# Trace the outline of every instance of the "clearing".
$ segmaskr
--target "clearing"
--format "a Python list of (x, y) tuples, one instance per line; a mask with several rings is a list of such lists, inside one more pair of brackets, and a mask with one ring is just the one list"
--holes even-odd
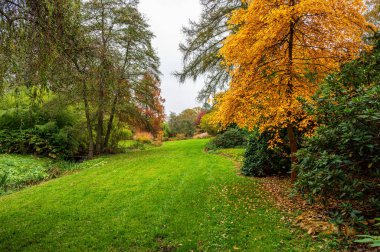
[(238, 176), (234, 162), (223, 156), (205, 153), (203, 148), (207, 140), (189, 140), (164, 143), (164, 146), (147, 150), (105, 157), (92, 161), (92, 166), (75, 173), (28, 188), (21, 191), (0, 197), (0, 251), (236, 251), (321, 251), (324, 245), (293, 229), (285, 221), (281, 221), (283, 214), (272, 206), (265, 198), (265, 193), (260, 191), (256, 180)]

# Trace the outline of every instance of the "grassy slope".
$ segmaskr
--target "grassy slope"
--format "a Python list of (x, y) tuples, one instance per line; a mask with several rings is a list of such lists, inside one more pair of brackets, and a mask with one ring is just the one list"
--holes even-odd
[(312, 246), (319, 246), (307, 238), (292, 233), (281, 220), (281, 214), (264, 202), (254, 180), (237, 176), (232, 161), (217, 155), (206, 154), (202, 150), (205, 140), (192, 140), (166, 143), (163, 147), (105, 158), (94, 167), (9, 195), (0, 197), (0, 251), (74, 251), (79, 250), (118, 251), (170, 251), (170, 247), (181, 251), (226, 251), (238, 248), (242, 251), (310, 251)]

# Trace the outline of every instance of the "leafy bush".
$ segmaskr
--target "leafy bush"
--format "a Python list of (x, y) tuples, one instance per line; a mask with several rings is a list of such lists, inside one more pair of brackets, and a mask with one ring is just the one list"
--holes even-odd
[(187, 138), (186, 134), (185, 134), (180, 133), (176, 135), (176, 140), (183, 140), (187, 139)]
[(221, 134), (218, 135), (212, 140), (207, 144), (206, 149), (210, 149), (210, 150), (222, 148), (232, 148), (237, 147), (246, 146), (248, 138), (248, 133), (244, 130), (237, 128), (235, 128), (231, 127)]
[(375, 193), (380, 191), (379, 181), (380, 169), (380, 86), (361, 88), (356, 90), (355, 94), (345, 94), (333, 98), (321, 97), (323, 103), (318, 106), (319, 113), (323, 113), (325, 125), (319, 128), (314, 136), (307, 140), (305, 146), (297, 152), (297, 156), (300, 162), (298, 166), (299, 174), (297, 185), (298, 190), (307, 195), (310, 201), (319, 196), (336, 198), (342, 200), (358, 200), (366, 202), (365, 206), (372, 206), (363, 210), (373, 212), (380, 211), (380, 197)]
[(153, 135), (151, 133), (145, 132), (139, 132), (135, 134), (134, 138), (137, 142), (145, 144), (149, 144), (153, 142)]
[(120, 141), (125, 140), (131, 140), (133, 138), (133, 134), (131, 130), (128, 128), (120, 128), (118, 131), (119, 135), (119, 139)]
[(66, 128), (50, 132), (41, 131), (36, 128), (35, 129), (15, 130), (4, 130), (0, 131), (0, 153), (32, 154), (40, 156), (48, 156), (52, 158), (59, 158), (68, 159), (73, 158), (80, 153), (80, 143), (78, 143), (74, 137), (71, 137), (70, 129)]
[(170, 130), (170, 128), (168, 124), (169, 123), (164, 122), (166, 123), (163, 123), (162, 127), (163, 131), (163, 137), (166, 141), (172, 134)]
[(29, 105), (13, 108), (4, 109), (0, 111), (0, 153), (34, 154), (44, 156), (49, 156), (53, 158), (60, 158), (69, 159), (81, 156), (86, 148), (86, 137), (83, 131), (83, 126), (82, 122), (73, 109), (62, 104), (59, 101), (54, 100), (44, 103), (45, 106)]
[[(341, 203), (334, 207), (343, 221), (353, 221), (353, 217), (359, 214), (371, 216), (380, 211), (380, 118), (380, 72), (378, 68), (380, 60), (380, 46), (374, 52), (344, 66), (341, 72), (330, 76), (315, 97), (313, 103), (307, 105), (307, 110), (321, 126), (317, 130), (314, 136), (306, 140), (303, 148), (298, 151), (297, 155), (299, 162), (298, 166), (299, 176), (296, 188), (312, 202), (316, 199), (321, 197), (326, 202), (331, 198)], [(348, 207), (351, 211), (347, 212)]]
[(261, 134), (256, 131), (249, 137), (248, 145), (244, 157), (245, 157), (242, 169), (242, 173), (247, 176), (255, 176), (260, 177), (274, 175), (285, 174), (289, 172), (291, 167), (291, 163), (289, 157), (289, 150), (288, 146), (284, 145), (279, 145), (274, 148), (269, 148), (268, 141), (272, 138), (270, 133), (266, 132), (266, 133)]

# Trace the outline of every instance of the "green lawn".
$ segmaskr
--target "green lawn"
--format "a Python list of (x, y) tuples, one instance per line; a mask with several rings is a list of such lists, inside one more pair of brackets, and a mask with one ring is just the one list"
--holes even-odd
[(236, 175), (236, 168), (231, 160), (219, 155), (204, 153), (203, 148), (207, 140), (190, 140), (165, 143), (162, 147), (103, 158), (97, 161), (91, 161), (93, 165), (79, 172), (46, 182), (0, 198), (0, 251), (198, 251), (321, 251), (322, 243), (314, 242), (306, 235), (290, 229), (287, 223), (280, 221), (283, 215), (264, 200), (265, 194), (259, 191), (254, 180)]
[(235, 161), (239, 162), (243, 162), (244, 158), (245, 148), (230, 148), (226, 149), (219, 149), (210, 151), (208, 152), (213, 153), (221, 155), (229, 158)]

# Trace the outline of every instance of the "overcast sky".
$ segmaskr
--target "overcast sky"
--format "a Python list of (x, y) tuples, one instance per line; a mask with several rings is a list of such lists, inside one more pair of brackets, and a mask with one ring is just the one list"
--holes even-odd
[(173, 112), (178, 113), (187, 108), (195, 107), (200, 105), (196, 100), (197, 93), (202, 88), (202, 80), (199, 80), (195, 83), (190, 80), (183, 84), (179, 84), (178, 80), (172, 75), (173, 72), (180, 69), (182, 65), (182, 56), (178, 49), (180, 41), (184, 41), (181, 31), (182, 26), (187, 25), (189, 19), (198, 20), (201, 11), (201, 7), (198, 0), (140, 0), (140, 4), (139, 8), (148, 20), (152, 30), (156, 36), (153, 42), (161, 60), (162, 84), (161, 83), (162, 95), (166, 100), (165, 105), (166, 113)]

